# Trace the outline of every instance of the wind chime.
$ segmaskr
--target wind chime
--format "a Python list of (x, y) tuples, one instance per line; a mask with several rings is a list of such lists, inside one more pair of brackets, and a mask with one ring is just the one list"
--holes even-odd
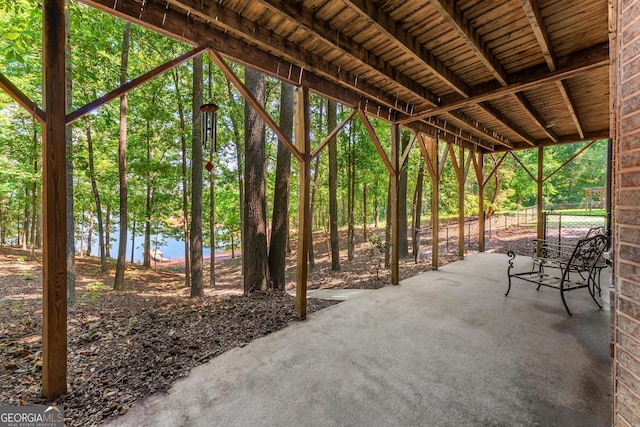
[[(217, 151), (217, 113), (218, 107), (216, 104), (208, 103), (200, 106), (202, 129), (202, 139), (204, 148), (206, 149), (208, 144), (213, 151)], [(210, 172), (213, 170), (213, 164), (210, 160), (204, 167)]]

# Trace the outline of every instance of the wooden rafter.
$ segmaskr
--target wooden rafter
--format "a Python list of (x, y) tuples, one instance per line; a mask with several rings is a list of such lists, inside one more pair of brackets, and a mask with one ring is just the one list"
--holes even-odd
[(466, 43), (476, 56), (499, 82), (505, 87), (508, 83), (508, 79), (507, 74), (503, 67), (484, 42), (475, 29), (456, 5), (454, 0), (438, 0), (430, 2), (440, 13), (449, 24), (462, 36)]
[[(550, 71), (556, 71), (557, 67), (555, 57), (552, 50), (548, 34), (544, 25), (540, 12), (539, 7), (536, 0), (521, 0), (521, 3), (546, 62)], [(562, 80), (555, 82), (561, 95), (573, 120), (579, 135), (584, 139), (584, 134), (583, 127), (577, 114), (575, 105), (570, 94), (568, 86), (565, 81)]]
[(559, 137), (551, 129), (554, 123), (546, 123), (540, 115), (533, 107), (530, 102), (522, 92), (517, 93), (513, 94), (514, 99), (521, 105), (523, 106), (525, 111), (529, 116), (538, 126), (552, 141), (557, 142)]
[[(284, 0), (257, 0), (253, 2), (204, 2), (197, 0), (140, 1), (136, 0), (79, 0), (99, 9), (196, 46), (207, 46), (219, 52), (221, 56), (296, 85), (308, 84), (309, 90), (375, 117), (478, 151), (494, 152), (560, 143), (571, 137), (574, 142), (609, 133), (600, 122), (593, 132), (585, 132), (580, 123), (591, 113), (579, 118), (572, 95), (578, 96), (579, 88), (569, 87), (565, 80), (584, 73), (605, 75), (599, 68), (608, 65), (608, 43), (600, 36), (593, 36), (589, 47), (555, 59), (535, 0), (522, 0), (516, 4), (501, 3), (500, 7), (521, 19), (524, 15), (519, 8), (528, 9), (533, 32), (539, 40), (546, 61), (511, 74), (506, 73), (507, 66), (515, 65), (515, 55), (497, 56), (492, 51), (517, 43), (519, 38), (530, 40), (531, 34), (514, 33), (514, 40), (493, 39), (491, 20), (484, 22), (482, 32), (470, 14), (488, 18), (497, 16), (495, 12), (470, 5), (463, 7), (453, 0), (430, 0), (431, 6), (412, 8), (408, 5), (352, 0), (339, 3), (288, 2)], [(577, 135), (556, 135), (542, 118), (554, 117), (557, 103), (542, 115), (531, 108), (539, 102), (537, 92), (528, 92), (526, 97), (513, 95), (551, 83), (556, 86), (577, 129)], [(536, 124), (546, 135), (534, 139), (518, 115), (518, 122), (504, 114), (492, 100), (513, 97), (529, 114), (529, 122)], [(462, 51), (475, 53), (459, 57), (427, 48), (421, 40), (435, 27), (446, 44), (455, 38), (469, 46)], [(474, 112), (453, 112), (471, 104), (486, 111), (487, 122), (477, 126)], [(479, 80), (479, 74), (488, 75), (482, 68), (488, 70), (495, 79), (471, 87), (467, 78)], [(434, 25), (425, 21), (425, 34), (417, 23), (429, 16), (435, 17)], [(561, 116), (558, 129), (564, 129), (570, 121)], [(545, 6), (545, 16), (558, 6)], [(516, 61), (528, 64), (534, 63), (526, 57)], [(496, 47), (487, 45), (490, 37), (497, 42)]]
[(400, 160), (400, 165), (399, 163), (400, 170), (403, 170), (408, 162), (409, 156), (415, 144), (418, 137), (418, 133), (416, 132), (411, 139), (409, 143), (404, 151)]
[[(403, 74), (395, 71), (385, 62), (370, 53), (363, 55), (364, 49), (362, 45), (358, 44), (347, 38), (341, 37), (339, 31), (331, 27), (329, 23), (319, 18), (310, 10), (299, 4), (294, 8), (280, 0), (259, 0), (262, 4), (284, 15), (289, 19), (299, 25), (319, 39), (330, 45), (335, 49), (347, 55), (356, 63), (360, 63), (374, 72), (381, 73), (390, 80), (394, 81), (405, 89), (424, 99), (430, 106), (437, 106), (438, 101), (436, 96), (414, 81)], [(468, 127), (477, 130), (476, 126), (471, 125), (469, 121), (461, 120)], [(481, 138), (495, 133), (490, 131), (487, 133), (480, 131)], [(450, 71), (447, 75), (454, 75)], [(366, 61), (361, 58), (366, 57)], [(493, 140), (493, 135), (489, 138)], [(468, 96), (467, 92), (463, 93)]]
[(467, 126), (473, 129), (478, 133), (485, 139), (490, 141), (496, 144), (502, 145), (508, 148), (513, 148), (513, 144), (495, 132), (487, 128), (483, 125), (476, 121), (475, 121), (460, 111), (450, 111), (449, 115), (455, 119), (461, 122)]
[[(229, 36), (225, 30), (214, 28), (199, 20), (188, 19), (188, 25), (184, 25), (184, 16), (172, 8), (167, 8), (152, 2), (147, 2), (142, 17), (140, 13), (140, 4), (132, 0), (113, 2), (109, 0), (80, 0), (90, 6), (149, 28), (155, 31), (175, 37), (185, 42), (209, 46), (217, 51), (220, 55), (297, 86), (304, 80), (312, 91), (353, 108), (360, 108), (368, 114), (389, 121), (394, 118), (405, 119), (409, 116), (403, 110), (410, 111), (412, 106), (405, 104), (398, 105), (398, 99), (387, 95), (361, 79), (356, 86), (351, 86), (358, 76), (331, 68), (324, 59), (316, 57), (310, 53), (287, 54), (285, 62), (278, 54), (277, 49), (258, 49), (241, 39)], [(424, 131), (430, 134), (435, 132), (424, 127), (431, 124), (415, 123), (408, 126), (416, 131)], [(469, 144), (482, 146), (488, 149), (488, 145), (468, 137)], [(248, 29), (244, 28), (246, 40), (254, 33)], [(278, 47), (277, 39), (269, 39), (268, 42)], [(450, 133), (452, 129), (439, 129)], [(190, 5), (199, 7), (199, 3)], [(281, 40), (283, 46), (288, 44)]]
[(392, 163), (384, 148), (381, 143), (366, 115), (363, 110), (358, 110), (358, 114), (381, 158), (390, 174), (394, 174), (396, 169)]
[(490, 172), (486, 177), (483, 183), (483, 186), (486, 186), (492, 177), (497, 171), (506, 158), (508, 156), (509, 152), (504, 152), (498, 161), (494, 166)]
[(553, 176), (565, 166), (576, 158), (595, 143), (595, 140), (593, 140), (587, 144), (578, 151), (575, 153), (568, 159), (559, 166), (547, 176), (543, 178), (543, 182), (547, 181), (549, 179)]
[(534, 139), (508, 118), (504, 116), (501, 112), (496, 109), (487, 102), (482, 102), (478, 104), (480, 106), (488, 113), (497, 120), (502, 123), (517, 134), (529, 145), (534, 146), (535, 144)]
[(0, 89), (2, 89), (14, 99), (21, 106), (41, 123), (45, 123), (45, 112), (33, 101), (9, 80), (4, 74), (0, 73)]
[(219, 54), (211, 49), (209, 49), (208, 52), (211, 59), (218, 66), (225, 76), (225, 77), (231, 81), (238, 91), (242, 94), (244, 98), (255, 110), (269, 127), (276, 135), (283, 144), (298, 160), (302, 160), (303, 156), (299, 148), (295, 146), (287, 136), (280, 128), (266, 111), (262, 105), (256, 100), (252, 93), (251, 93)]
[[(299, 86), (304, 78), (310, 89), (326, 97), (334, 99), (351, 107), (360, 107), (370, 114), (383, 117), (391, 114), (391, 110), (397, 111), (404, 108), (396, 108), (397, 99), (387, 96), (378, 89), (363, 82), (348, 92), (345, 88), (349, 88), (356, 76), (330, 67), (324, 59), (298, 52), (294, 55), (288, 55), (286, 61), (279, 57), (275, 49), (264, 50), (259, 49), (241, 39), (229, 36), (224, 30), (217, 29), (200, 21), (190, 20), (186, 26), (184, 16), (172, 8), (166, 8), (154, 2), (147, 2), (141, 19), (139, 2), (121, 0), (115, 3), (111, 0), (80, 0), (85, 4), (111, 14), (191, 44), (206, 45), (213, 48), (223, 56), (234, 61), (283, 80), (292, 85)], [(317, 63), (319, 67), (311, 67), (305, 63), (306, 58), (312, 63)], [(363, 103), (363, 97), (368, 101)]]
[(368, 17), (371, 23), (377, 27), (381, 33), (391, 40), (397, 41), (402, 50), (411, 56), (418, 63), (425, 67), (432, 73), (458, 93), (461, 94), (469, 93), (470, 89), (468, 85), (457, 76), (431, 53), (424, 48), (408, 31), (398, 24), (375, 2), (364, 0), (345, 0), (343, 1), (364, 16)]
[[(472, 25), (456, 5), (453, 0), (438, 0), (431, 3), (458, 33), (477, 57), (485, 66), (502, 86), (507, 86), (509, 81), (508, 76), (502, 65), (491, 51)], [(489, 112), (497, 120), (518, 134), (528, 143), (532, 145), (532, 138), (518, 127), (512, 127), (509, 120), (504, 120), (502, 115), (495, 114), (495, 109), (489, 110), (490, 106), (487, 102), (477, 104)], [(525, 109), (532, 107), (521, 104)], [(464, 95), (468, 98), (468, 93)], [(534, 110), (533, 114), (537, 114)]]
[[(418, 139), (418, 144), (422, 155), (427, 167), (427, 170), (432, 180), (438, 179), (439, 175), (437, 169), (437, 157), (434, 161), (433, 154), (427, 145), (428, 144), (423, 135)], [(433, 141), (433, 138), (429, 137), (429, 141)]]
[(340, 31), (335, 29), (326, 21), (320, 18), (309, 9), (304, 7), (302, 3), (296, 3), (294, 8), (291, 3), (280, 0), (258, 0), (269, 8), (283, 15), (303, 28), (317, 38), (337, 50), (349, 56), (351, 60), (364, 66), (370, 70), (382, 74), (390, 80), (394, 81), (432, 105), (437, 105), (437, 97), (423, 86), (418, 84), (407, 76), (394, 70), (392, 66), (375, 55), (369, 52), (361, 45), (348, 38), (340, 37)]
[(66, 122), (69, 124), (94, 111), (98, 108), (123, 95), (156, 77), (178, 66), (203, 52), (207, 48), (204, 46), (200, 46), (173, 59), (140, 76), (135, 79), (130, 81), (108, 93), (90, 102), (67, 115)]
[(535, 182), (537, 181), (537, 177), (533, 175), (533, 174), (522, 162), (515, 154), (512, 150), (511, 152), (510, 152), (512, 156), (520, 165), (523, 169), (534, 181)]
[(465, 141), (474, 146), (493, 151), (494, 147), (488, 142), (483, 140), (467, 131), (452, 125), (450, 120), (449, 122), (437, 117), (430, 117), (425, 120), (421, 121), (434, 128), (437, 131), (431, 133), (420, 130), (430, 136), (435, 137), (444, 133), (452, 135), (452, 140), (458, 139), (462, 141)]
[(608, 45), (603, 44), (586, 50), (577, 52), (567, 56), (564, 60), (568, 65), (553, 72), (544, 71), (536, 67), (519, 73), (515, 78), (511, 78), (512, 83), (506, 86), (494, 87), (483, 85), (473, 90), (474, 95), (468, 98), (454, 97), (443, 99), (442, 106), (414, 114), (407, 118), (398, 120), (398, 123), (403, 124), (441, 114), (467, 106), (528, 90), (536, 88), (549, 83), (581, 75), (593, 70), (609, 66), (609, 58)]
[(533, 32), (544, 57), (546, 62), (549, 66), (550, 71), (555, 71), (555, 61), (547, 32), (544, 26), (537, 1), (538, 0), (520, 0), (523, 8), (531, 26)]
[(311, 157), (313, 159), (319, 155), (320, 153), (337, 135), (351, 120), (357, 113), (357, 109), (353, 109), (347, 118), (333, 130), (321, 144), (312, 152)]
[(568, 110), (573, 120), (576, 127), (577, 131), (581, 138), (581, 140), (585, 138), (583, 127), (577, 113), (576, 106), (570, 93), (567, 82), (563, 80), (556, 82), (561, 95), (564, 100)]

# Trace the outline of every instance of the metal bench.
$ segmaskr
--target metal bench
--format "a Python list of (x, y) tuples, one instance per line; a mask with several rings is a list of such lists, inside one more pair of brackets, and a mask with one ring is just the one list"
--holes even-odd
[(595, 289), (600, 287), (596, 280), (599, 274), (599, 264), (603, 252), (608, 244), (607, 236), (600, 234), (579, 240), (569, 251), (566, 246), (556, 245), (549, 245), (541, 247), (541, 256), (534, 255), (533, 260), (533, 266), (532, 271), (513, 273), (515, 254), (512, 250), (508, 252), (509, 260), (508, 273), (508, 289), (505, 296), (510, 292), (512, 278), (517, 278), (537, 285), (536, 291), (543, 286), (558, 289), (564, 306), (568, 314), (572, 315), (565, 299), (564, 293), (570, 291), (583, 288), (587, 288), (593, 300), (600, 309), (602, 308), (595, 295)]

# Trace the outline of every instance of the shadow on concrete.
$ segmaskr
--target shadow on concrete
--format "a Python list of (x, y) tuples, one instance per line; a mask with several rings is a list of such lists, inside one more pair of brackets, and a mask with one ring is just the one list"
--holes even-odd
[[(273, 334), (226, 353), (193, 370), (188, 377), (177, 382), (167, 394), (157, 394), (135, 404), (125, 416), (111, 420), (111, 425), (150, 426), (466, 426), (606, 426), (611, 424), (611, 360), (609, 356), (609, 297), (603, 293), (604, 310), (599, 311), (585, 289), (566, 295), (574, 316), (568, 318), (557, 291), (549, 288), (536, 292), (534, 285), (515, 282), (509, 297), (505, 297), (507, 256), (485, 252), (404, 281), (400, 285), (362, 293)], [(603, 275), (603, 290), (609, 279)], [(526, 269), (524, 257), (519, 265)]]

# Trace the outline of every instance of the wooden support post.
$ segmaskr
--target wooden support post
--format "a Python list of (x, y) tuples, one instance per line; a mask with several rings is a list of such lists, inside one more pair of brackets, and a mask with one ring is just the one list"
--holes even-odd
[(296, 307), (296, 315), (301, 320), (306, 318), (309, 245), (311, 234), (310, 192), (311, 184), (311, 151), (309, 131), (310, 126), (309, 111), (309, 89), (306, 85), (296, 89), (296, 126), (296, 147), (301, 156), (299, 163), (300, 168), (299, 179), (299, 208), (297, 264)]
[(485, 185), (484, 172), (484, 154), (480, 153), (472, 153), (475, 172), (478, 183), (478, 225), (478, 248), (479, 252), (485, 252), (485, 223), (484, 200), (484, 189)]
[(542, 216), (543, 210), (543, 194), (544, 172), (544, 147), (540, 146), (538, 149), (538, 160), (537, 164), (538, 168), (537, 178), (536, 183), (537, 181), (537, 237), (538, 241), (537, 246), (537, 253), (540, 257), (541, 246), (541, 242), (544, 237), (543, 234), (543, 220)]
[(458, 186), (458, 260), (464, 260), (464, 184), (466, 180), (464, 157), (464, 148), (459, 146), (459, 152), (460, 158), (457, 160), (452, 144), (448, 143), (447, 148), (451, 155), (452, 164), (455, 172)]
[(431, 217), (432, 227), (432, 262), (431, 266), (432, 270), (437, 270), (439, 263), (439, 205), (440, 187), (439, 183), (440, 173), (438, 152), (438, 140), (429, 137), (427, 140), (427, 149), (434, 173), (432, 179)]
[(392, 124), (391, 129), (391, 162), (393, 170), (390, 170), (391, 210), (391, 285), (399, 285), (399, 205), (398, 192), (400, 169), (401, 143), (400, 126), (396, 124)]
[(42, 201), (43, 213), (43, 309), (42, 336), (42, 392), (47, 399), (54, 399), (67, 392), (67, 334), (66, 255), (67, 247), (66, 224), (66, 145), (65, 122), (65, 33), (64, 0), (43, 0), (43, 38), (44, 100), (46, 119), (43, 134), (43, 197)]
[[(458, 238), (458, 260), (464, 260), (464, 221), (465, 217), (464, 202), (465, 193), (464, 192), (466, 176), (463, 170), (464, 164), (464, 158), (465, 152), (463, 147), (459, 147), (459, 161), (457, 162), (459, 166), (456, 171), (458, 180), (458, 231), (459, 229)], [(452, 155), (452, 160), (455, 160), (455, 155)]]

